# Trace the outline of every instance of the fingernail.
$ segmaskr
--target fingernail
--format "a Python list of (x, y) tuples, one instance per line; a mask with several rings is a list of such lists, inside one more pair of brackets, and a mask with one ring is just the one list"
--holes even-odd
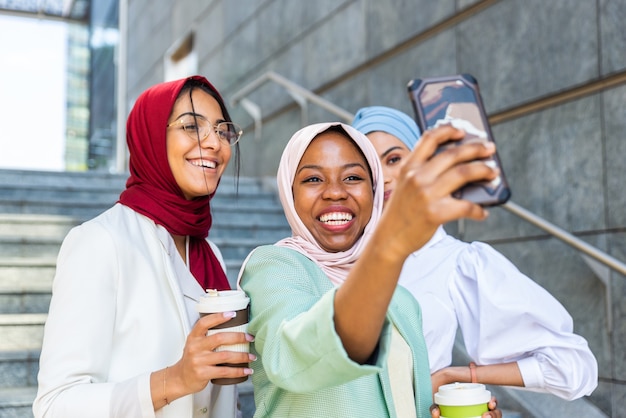
[(243, 370), (245, 375), (252, 375), (254, 373), (253, 369), (249, 368), (244, 368), (244, 370)]
[(255, 338), (253, 335), (247, 334), (246, 333), (245, 337), (248, 342), (252, 342), (256, 339)]
[(491, 142), (484, 142), (484, 147), (489, 150), (494, 150), (495, 148), (495, 143)]
[(226, 311), (228, 312), (224, 312), (223, 315), (226, 318), (232, 318), (236, 316), (236, 312), (232, 311)]
[(250, 361), (255, 361), (257, 358), (257, 356), (251, 353), (249, 353), (249, 357)]

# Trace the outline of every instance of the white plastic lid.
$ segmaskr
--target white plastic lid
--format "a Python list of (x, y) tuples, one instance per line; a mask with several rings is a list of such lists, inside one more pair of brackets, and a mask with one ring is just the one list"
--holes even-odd
[(478, 383), (459, 383), (458, 382), (440, 386), (438, 391), (434, 396), (435, 403), (440, 405), (453, 406), (475, 405), (480, 404), (487, 403), (491, 400), (491, 395), (490, 391), (486, 390), (485, 385)]
[(250, 300), (242, 290), (229, 290), (219, 291), (208, 289), (206, 295), (200, 298), (198, 303), (196, 304), (196, 308), (199, 313), (215, 313), (229, 311), (236, 311), (244, 309), (248, 306)]

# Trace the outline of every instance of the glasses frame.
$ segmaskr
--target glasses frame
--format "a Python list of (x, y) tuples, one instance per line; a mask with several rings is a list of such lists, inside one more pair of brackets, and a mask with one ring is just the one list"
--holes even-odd
[[(243, 134), (243, 130), (237, 123), (225, 121), (214, 124), (209, 121), (205, 118), (199, 115), (188, 115), (189, 117), (205, 121), (210, 125), (214, 132), (220, 140), (226, 143), (231, 146), (233, 146), (238, 143), (240, 139)], [(174, 125), (181, 125), (182, 129), (189, 137), (195, 141), (199, 139), (201, 142), (208, 137), (210, 133), (210, 130), (204, 137), (200, 137), (198, 129), (194, 129), (190, 132), (186, 127), (185, 123), (190, 123), (182, 118), (180, 118), (168, 124), (167, 127), (168, 128)], [(232, 126), (234, 128), (234, 132), (237, 133), (237, 139), (231, 142), (226, 139), (222, 138), (218, 132), (219, 127), (224, 124)]]

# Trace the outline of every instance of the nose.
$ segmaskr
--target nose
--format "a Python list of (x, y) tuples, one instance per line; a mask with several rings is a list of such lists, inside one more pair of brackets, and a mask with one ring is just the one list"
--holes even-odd
[(382, 169), (384, 181), (384, 184), (389, 184), (393, 180), (394, 174), (394, 170), (389, 167), (385, 165), (383, 165)]
[(344, 200), (347, 196), (347, 192), (344, 184), (340, 181), (329, 181), (324, 189), (322, 197), (329, 200)]
[(222, 145), (222, 142), (217, 133), (214, 129), (210, 129), (208, 134), (200, 143), (203, 148), (219, 149)]

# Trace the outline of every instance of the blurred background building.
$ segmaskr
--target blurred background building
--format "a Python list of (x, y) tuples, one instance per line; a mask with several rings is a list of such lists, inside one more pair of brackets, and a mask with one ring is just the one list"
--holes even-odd
[[(465, 240), (488, 241), (561, 301), (573, 316), (576, 332), (586, 337), (599, 362), (600, 384), (593, 394), (582, 401), (610, 416), (624, 416), (626, 401), (626, 276), (610, 260), (626, 260), (626, 166), (623, 162), (626, 151), (626, 45), (626, 0), (525, 0), (384, 0), (320, 0), (304, 2), (288, 0), (129, 0), (21, 1), (0, 0), (0, 13), (43, 19), (60, 19), (68, 24), (68, 38), (66, 170), (126, 171), (124, 120), (136, 97), (146, 88), (158, 82), (198, 73), (212, 81), (230, 103), (231, 116), (244, 127), (241, 175), (266, 179), (271, 188), (283, 145), (302, 124), (339, 119), (349, 122), (351, 114), (364, 105), (387, 105), (412, 113), (406, 90), (407, 81), (415, 77), (461, 73), (472, 73), (480, 83), (503, 165), (512, 187), (514, 203), (609, 257), (609, 262), (599, 262), (509, 208), (496, 208), (486, 223), (461, 222), (447, 227), (448, 231)], [(519, 398), (513, 393), (499, 394), (506, 402), (528, 404), (527, 416), (559, 416), (559, 403), (553, 397)]]
[[(63, 80), (65, 84), (65, 106), (63, 110), (65, 126), (63, 140), (64, 170), (75, 171), (109, 169), (114, 165), (117, 115), (116, 88), (117, 71), (115, 54), (119, 43), (118, 0), (101, 0), (94, 2), (87, 0), (0, 0), (0, 17), (27, 20), (44, 24), (53, 22), (64, 26), (66, 35), (65, 45), (57, 45), (58, 51), (63, 51), (65, 57), (57, 57), (65, 62), (65, 76)], [(20, 42), (19, 33), (11, 34), (3, 33), (2, 43)], [(45, 134), (45, 128), (40, 126), (38, 131), (33, 130), (31, 138), (24, 138), (34, 143)], [(49, 93), (49, 87), (40, 84), (38, 93), (32, 95), (32, 100), (37, 100), (38, 95)], [(34, 74), (47, 71), (46, 66), (32, 70)], [(35, 154), (30, 161), (46, 157)], [(6, 94), (2, 99), (7, 100)]]

